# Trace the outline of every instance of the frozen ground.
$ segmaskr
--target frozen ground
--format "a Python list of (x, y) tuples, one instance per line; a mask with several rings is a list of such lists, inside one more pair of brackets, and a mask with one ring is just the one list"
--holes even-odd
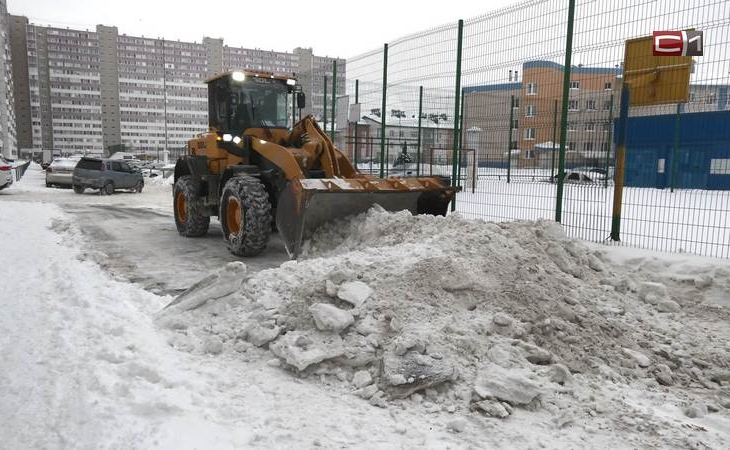
[[(32, 167), (23, 179), (0, 196), (0, 261), (4, 286), (0, 299), (0, 448), (627, 448), (725, 448), (730, 438), (730, 320), (730, 265), (726, 261), (594, 246), (566, 239), (556, 224), (519, 222), (499, 227), (458, 217), (430, 218), (371, 211), (357, 221), (322, 230), (309, 244), (300, 262), (286, 262), (274, 251), (260, 267), (226, 258), (205, 247), (223, 247), (219, 234), (206, 241), (178, 240), (169, 210), (170, 185), (149, 185), (141, 195), (90, 196), (40, 187), (40, 173)], [(127, 245), (133, 252), (107, 252), (111, 236), (117, 251)], [(200, 246), (192, 258), (182, 258), (188, 245)], [(183, 284), (191, 288), (175, 300), (174, 294)], [(194, 269), (195, 258), (208, 260), (207, 266)]]

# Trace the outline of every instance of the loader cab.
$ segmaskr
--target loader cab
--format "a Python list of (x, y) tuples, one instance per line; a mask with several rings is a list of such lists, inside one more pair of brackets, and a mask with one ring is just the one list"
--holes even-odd
[(208, 81), (209, 105), (209, 127), (223, 133), (240, 136), (249, 128), (286, 128), (291, 125), (294, 110), (293, 106), (294, 102), (303, 105), (299, 100), (301, 92), (297, 90), (295, 80), (262, 73), (246, 72), (231, 72), (213, 78)]

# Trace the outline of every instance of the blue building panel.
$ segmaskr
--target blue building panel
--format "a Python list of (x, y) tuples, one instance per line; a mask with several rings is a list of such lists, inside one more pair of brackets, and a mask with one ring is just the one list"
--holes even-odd
[[(697, 189), (730, 190), (730, 110), (680, 114), (678, 119), (676, 114), (636, 117), (632, 117), (628, 119), (625, 168), (625, 186), (665, 188), (672, 186), (683, 189)], [(675, 135), (679, 130), (679, 144), (675, 150)]]

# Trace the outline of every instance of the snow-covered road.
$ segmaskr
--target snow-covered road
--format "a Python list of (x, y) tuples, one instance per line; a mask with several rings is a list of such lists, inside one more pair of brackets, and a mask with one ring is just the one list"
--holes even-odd
[[(476, 365), (492, 357), (518, 360), (546, 400), (543, 409), (516, 408), (507, 419), (497, 419), (476, 411), (469, 392), (436, 391), (375, 406), (353, 394), (351, 368), (335, 367), (338, 377), (327, 371), (293, 375), (269, 351), (246, 342), (218, 341), (246, 312), (245, 293), (236, 293), (225, 303), (190, 313), (199, 323), (170, 322), (171, 330), (159, 326), (159, 311), (179, 292), (231, 260), (213, 223), (208, 237), (196, 241), (177, 236), (169, 209), (170, 186), (149, 184), (143, 194), (87, 195), (42, 187), (42, 172), (32, 167), (24, 178), (0, 197), (0, 449), (73, 449), (384, 448), (723, 448), (730, 437), (730, 406), (727, 309), (730, 305), (730, 263), (681, 255), (662, 255), (622, 248), (585, 249), (579, 245), (546, 243), (519, 227), (503, 235), (470, 222), (453, 222), (491, 241), (488, 246), (475, 246), (458, 232), (435, 237), (433, 229), (407, 229), (411, 219), (393, 216), (391, 226), (375, 217), (375, 227), (353, 224), (363, 242), (347, 240), (345, 229), (314, 242), (327, 260), (289, 264), (262, 274), (252, 288), (276, 291), (296, 309), (312, 295), (327, 298), (308, 285), (341, 263), (356, 264), (377, 292), (363, 313), (422, 317), (419, 328), (446, 321), (451, 327), (427, 328), (433, 341), (464, 353), (439, 355), (464, 361), (460, 389), (467, 386)], [(576, 355), (575, 385), (561, 385), (542, 379), (549, 366), (530, 364), (516, 348), (528, 343), (487, 330), (505, 319), (543, 329), (551, 322), (577, 334), (578, 340), (557, 340), (552, 352), (588, 352), (596, 367), (585, 367)], [(573, 295), (558, 307), (560, 316), (538, 320), (555, 299), (531, 298), (534, 292), (549, 297), (550, 289), (533, 282), (573, 285)], [(447, 251), (453, 237), (468, 257), (451, 265), (430, 266), (429, 258)], [(276, 243), (264, 259), (245, 260), (250, 274), (287, 260)], [(668, 287), (664, 297), (636, 299), (636, 284), (646, 281)], [(664, 374), (658, 361), (667, 361), (671, 386), (656, 383)], [(420, 233), (446, 243), (442, 247), (419, 244)], [(468, 309), (443, 302), (453, 296), (473, 303)], [(684, 312), (656, 312), (659, 304), (674, 307), (675, 298)], [(439, 287), (444, 280), (457, 285), (461, 275), (463, 285), (445, 293)], [(423, 305), (410, 301), (413, 294), (436, 300)], [(574, 263), (573, 258), (604, 269), (600, 273)], [(515, 292), (510, 284), (522, 277), (526, 290)], [(467, 284), (472, 269), (487, 277)], [(453, 316), (429, 317), (430, 312), (456, 311)], [(371, 240), (383, 247), (372, 251), (361, 247)], [(697, 417), (688, 417), (686, 406), (699, 407)], [(348, 244), (361, 253), (341, 256)], [(607, 348), (613, 341), (634, 349)], [(392, 257), (402, 258), (386, 274)], [(568, 276), (565, 271), (580, 271), (583, 278)], [(581, 346), (580, 337), (593, 340), (588, 347)], [(496, 311), (510, 311), (511, 317), (494, 315)], [(525, 295), (513, 305), (511, 294)], [(493, 283), (486, 293), (481, 282)], [(400, 230), (389, 236), (387, 226)], [(546, 333), (542, 345), (552, 345)]]

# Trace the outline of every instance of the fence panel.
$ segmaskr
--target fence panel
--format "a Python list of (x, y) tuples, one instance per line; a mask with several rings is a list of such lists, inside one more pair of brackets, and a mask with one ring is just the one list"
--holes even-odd
[[(405, 175), (420, 174), (459, 175), (455, 183), (466, 187), (470, 153), (476, 167), (473, 183), (457, 196), (457, 209), (466, 216), (488, 220), (559, 219), (570, 236), (608, 244), (613, 234), (623, 244), (653, 249), (730, 257), (729, 207), (730, 197), (730, 70), (730, 2), (724, 0), (704, 1), (658, 0), (650, 2), (619, 0), (615, 2), (532, 0), (464, 21), (459, 98), (455, 92), (457, 72), (457, 23), (410, 35), (389, 44), (387, 82), (383, 85), (383, 50), (377, 50), (348, 60), (348, 94), (352, 103), (354, 80), (360, 84), (358, 139), (349, 126), (346, 140), (367, 151), (361, 163), (378, 166), (374, 173)], [(704, 55), (695, 57), (686, 102), (628, 108), (623, 188), (616, 191), (617, 137), (624, 73), (624, 53), (626, 40), (652, 35), (652, 31), (696, 29), (704, 32)], [(449, 167), (449, 160), (460, 147), (463, 151), (454, 160), (457, 167)], [(621, 209), (613, 208), (617, 191), (622, 194)], [(574, 21), (569, 20), (570, 4), (574, 4)], [(381, 122), (386, 124), (385, 137), (380, 134)]]

